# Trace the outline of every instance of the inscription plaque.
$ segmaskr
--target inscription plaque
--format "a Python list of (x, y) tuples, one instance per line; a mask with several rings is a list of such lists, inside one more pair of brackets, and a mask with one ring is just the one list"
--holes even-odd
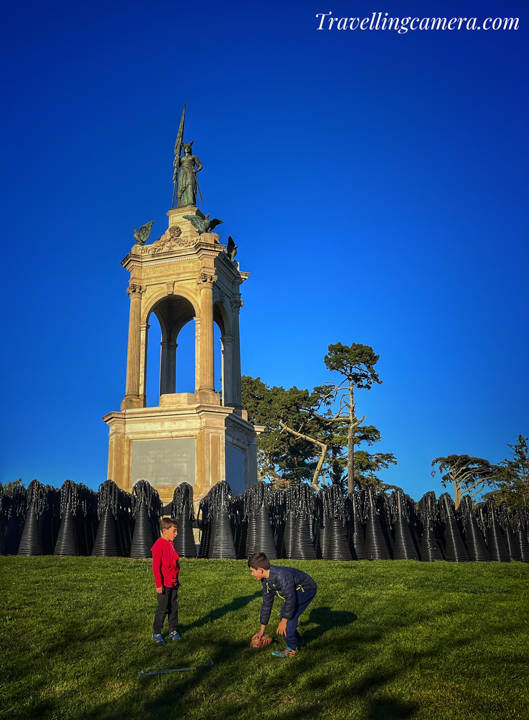
[(144, 479), (154, 486), (175, 486), (185, 481), (194, 487), (196, 476), (196, 463), (195, 438), (171, 438), (173, 439), (150, 440), (135, 440), (132, 444), (131, 473), (131, 484), (133, 485), (139, 480)]
[(238, 494), (244, 493), (245, 489), (244, 474), (244, 463), (245, 459), (244, 452), (238, 448), (227, 443), (226, 444), (225, 448), (226, 468), (226, 479), (233, 493)]

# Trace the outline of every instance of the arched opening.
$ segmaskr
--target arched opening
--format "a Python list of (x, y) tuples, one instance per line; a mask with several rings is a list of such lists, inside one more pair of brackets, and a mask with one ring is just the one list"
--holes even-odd
[(145, 374), (146, 384), (146, 405), (152, 407), (160, 405), (160, 395), (180, 392), (195, 392), (195, 355), (196, 335), (194, 318), (196, 313), (192, 303), (182, 296), (168, 296), (159, 301), (151, 310), (149, 316), (146, 343), (146, 361), (147, 365)]
[(195, 366), (196, 327), (194, 321), (189, 321), (180, 331), (177, 337), (177, 361), (176, 384), (176, 392), (181, 393), (194, 393), (196, 377)]
[(223, 369), (222, 356), (222, 332), (218, 324), (215, 321), (214, 326), (214, 375), (215, 391), (221, 394), (222, 399)]
[(230, 331), (230, 324), (228, 315), (222, 302), (216, 302), (213, 309), (214, 329), (214, 356), (215, 390), (221, 394), (221, 404), (228, 406), (233, 405), (233, 350), (232, 337)]

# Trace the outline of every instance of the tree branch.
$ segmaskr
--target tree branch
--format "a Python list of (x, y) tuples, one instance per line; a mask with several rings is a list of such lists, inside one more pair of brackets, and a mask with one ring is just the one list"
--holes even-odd
[(311, 484), (314, 489), (319, 492), (320, 490), (317, 482), (328, 447), (327, 445), (317, 440), (292, 429), (287, 426), (280, 420), (279, 424), (282, 429), (296, 437), (298, 437), (314, 444), (320, 447), (321, 451), (321, 455), (315, 470)]

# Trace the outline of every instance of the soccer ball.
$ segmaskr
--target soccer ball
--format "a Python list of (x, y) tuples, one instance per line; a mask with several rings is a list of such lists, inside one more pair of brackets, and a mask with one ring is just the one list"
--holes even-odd
[(267, 646), (272, 642), (272, 638), (268, 635), (264, 635), (261, 637), (257, 634), (252, 637), (250, 644), (250, 647), (255, 648), (261, 648)]

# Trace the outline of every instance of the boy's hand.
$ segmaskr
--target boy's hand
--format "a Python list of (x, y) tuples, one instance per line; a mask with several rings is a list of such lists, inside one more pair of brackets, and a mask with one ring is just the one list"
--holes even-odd
[(156, 587), (156, 591), (158, 594), (162, 594), (163, 590), (163, 587)]
[(283, 618), (280, 622), (277, 629), (276, 633), (279, 635), (286, 636), (287, 620), (288, 619)]
[(253, 636), (256, 637), (262, 638), (264, 634), (266, 629), (266, 625), (263, 625), (261, 624), (260, 630)]

